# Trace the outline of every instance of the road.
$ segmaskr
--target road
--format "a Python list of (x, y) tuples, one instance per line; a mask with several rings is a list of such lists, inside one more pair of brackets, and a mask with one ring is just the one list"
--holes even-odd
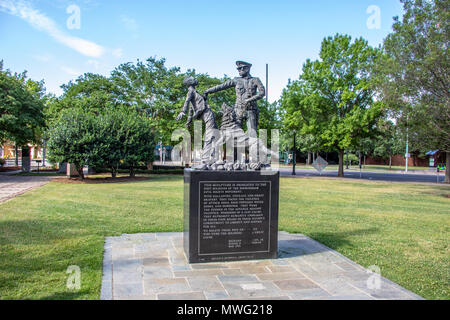
[[(443, 174), (438, 177), (438, 176), (434, 174), (396, 173), (365, 172), (351, 171), (344, 171), (345, 178), (356, 179), (361, 179), (377, 181), (411, 182), (437, 183), (439, 180), (439, 183), (443, 183), (445, 178)], [(323, 171), (321, 175), (316, 170), (306, 169), (296, 169), (296, 175), (300, 177), (311, 176), (337, 177), (337, 171)], [(292, 176), (292, 168), (280, 168), (280, 176)]]

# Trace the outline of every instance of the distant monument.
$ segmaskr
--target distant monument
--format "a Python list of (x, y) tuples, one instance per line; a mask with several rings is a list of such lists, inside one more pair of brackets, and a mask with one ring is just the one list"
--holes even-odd
[[(189, 263), (277, 258), (279, 182), (279, 171), (262, 174), (262, 170), (270, 170), (268, 163), (261, 163), (270, 154), (272, 159), (279, 156), (268, 149), (257, 136), (259, 116), (257, 101), (265, 96), (265, 89), (260, 80), (249, 75), (251, 63), (236, 61), (240, 76), (205, 91), (202, 96), (196, 89), (198, 82), (194, 77), (187, 77), (183, 82), (188, 88), (187, 97), (177, 120), (187, 116), (186, 126), (190, 126), (193, 120), (202, 120), (205, 124), (204, 142), (200, 164), (184, 171), (185, 194), (184, 199), (184, 247)], [(215, 116), (208, 104), (207, 95), (233, 87), (236, 89), (236, 104), (232, 107), (223, 104), (221, 109), (222, 117), (220, 129), (218, 128)], [(222, 156), (223, 145), (227, 147), (226, 160)], [(250, 152), (249, 161), (246, 160), (245, 150), (248, 146)], [(243, 124), (246, 120), (248, 135), (243, 131)]]

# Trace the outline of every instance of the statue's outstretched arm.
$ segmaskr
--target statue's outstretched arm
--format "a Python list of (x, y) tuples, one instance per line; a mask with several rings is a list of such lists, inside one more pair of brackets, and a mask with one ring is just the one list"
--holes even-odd
[(191, 102), (194, 97), (194, 91), (192, 90), (188, 90), (188, 92), (183, 106), (182, 110), (179, 114), (176, 119), (178, 121), (182, 119), (186, 114), (188, 110), (190, 102)]
[(228, 89), (235, 86), (236, 85), (236, 81), (233, 79), (225, 82), (224, 83), (211, 88), (204, 91), (204, 94), (209, 94), (217, 92)]

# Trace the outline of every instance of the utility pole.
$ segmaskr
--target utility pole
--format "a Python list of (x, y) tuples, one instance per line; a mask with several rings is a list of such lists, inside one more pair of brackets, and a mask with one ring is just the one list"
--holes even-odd
[(407, 119), (406, 136), (406, 149), (405, 160), (406, 158), (405, 170), (406, 174), (408, 172), (409, 148), (409, 134), (408, 117), (407, 115)]
[(411, 103), (411, 101), (407, 96), (403, 97), (403, 102), (406, 104), (407, 108), (407, 112), (406, 117), (407, 115), (406, 122), (406, 142), (405, 167), (405, 173), (408, 173), (409, 147), (409, 119), (408, 108), (409, 110)]
[[(268, 71), (268, 65), (266, 62), (266, 86), (265, 90), (266, 98), (266, 110), (270, 109), (269, 108), (268, 93), (268, 76), (269, 78)], [(260, 158), (260, 152), (259, 148), (257, 149), (258, 155), (258, 162)], [(266, 146), (268, 146), (268, 143), (266, 139)], [(265, 156), (265, 157), (267, 161), (267, 156)], [(267, 140), (267, 136), (266, 134), (266, 138)], [(272, 158), (271, 156), (271, 160), (272, 162)], [(269, 128), (264, 128), (267, 129)]]
[(163, 159), (162, 161), (163, 154), (162, 145), (162, 141), (159, 142), (159, 148), (160, 146), (159, 150), (160, 154), (160, 164), (161, 166)]
[(293, 157), (292, 155), (293, 164), (292, 175), (296, 176), (296, 133), (294, 130), (293, 137)]
[(268, 64), (266, 64), (266, 99), (267, 107), (269, 103), (268, 100)]

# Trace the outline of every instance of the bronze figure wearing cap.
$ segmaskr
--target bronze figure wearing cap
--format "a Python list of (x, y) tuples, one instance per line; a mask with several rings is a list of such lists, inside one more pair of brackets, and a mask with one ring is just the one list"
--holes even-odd
[(250, 74), (250, 69), (252, 64), (242, 61), (237, 61), (236, 64), (240, 77), (237, 77), (222, 84), (203, 91), (205, 95), (221, 91), (235, 86), (236, 94), (236, 100), (235, 109), (241, 128), (243, 121), (247, 120), (247, 128), (248, 132), (251, 137), (256, 137), (257, 128), (259, 120), (259, 110), (257, 106), (257, 100), (262, 99), (265, 94), (265, 89), (260, 79), (256, 77), (252, 77)]

